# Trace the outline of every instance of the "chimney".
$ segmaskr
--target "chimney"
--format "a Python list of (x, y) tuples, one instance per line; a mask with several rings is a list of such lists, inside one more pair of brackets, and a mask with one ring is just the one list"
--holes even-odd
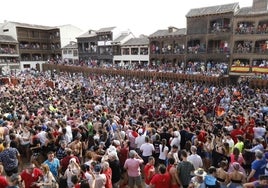
[(178, 30), (178, 29), (172, 26), (168, 27), (168, 32), (171, 33), (172, 33)]

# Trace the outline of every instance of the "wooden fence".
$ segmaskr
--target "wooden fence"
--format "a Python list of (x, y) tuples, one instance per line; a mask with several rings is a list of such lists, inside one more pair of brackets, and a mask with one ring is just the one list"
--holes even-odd
[[(57, 73), (61, 72), (76, 73), (81, 73), (86, 76), (93, 75), (91, 74), (111, 75), (113, 76), (118, 75), (126, 77), (134, 77), (143, 79), (166, 80), (181, 82), (186, 81), (206, 84), (221, 85), (226, 85), (230, 84), (230, 79), (227, 75), (227, 77), (222, 76), (218, 77), (213, 76), (197, 75), (183, 74), (167, 72), (150, 72), (146, 71), (128, 70), (103, 69), (101, 68), (93, 68), (74, 66), (61, 65), (49, 64), (43, 64), (42, 70), (45, 71), (56, 71)], [(250, 81), (250, 87), (253, 88), (257, 89), (257, 88), (261, 89), (268, 88), (268, 80), (259, 79), (255, 78), (257, 79), (252, 78)]]

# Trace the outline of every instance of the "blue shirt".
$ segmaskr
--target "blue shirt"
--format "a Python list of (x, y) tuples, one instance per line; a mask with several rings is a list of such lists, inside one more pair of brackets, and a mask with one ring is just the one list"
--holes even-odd
[(58, 170), (60, 166), (60, 163), (58, 159), (56, 158), (54, 158), (51, 162), (48, 160), (44, 161), (44, 164), (47, 164), (49, 166), (51, 173), (55, 176), (53, 177), (58, 177)]
[(254, 175), (252, 176), (256, 179), (258, 179), (261, 174), (262, 176), (265, 172), (266, 162), (264, 158), (260, 160), (254, 160), (251, 166), (251, 169), (254, 169), (256, 171)]

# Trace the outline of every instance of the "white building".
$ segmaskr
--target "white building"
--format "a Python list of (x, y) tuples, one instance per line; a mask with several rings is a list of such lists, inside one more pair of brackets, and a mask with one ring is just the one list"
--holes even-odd
[(77, 42), (71, 41), (70, 43), (62, 48), (62, 58), (64, 63), (69, 64), (78, 64), (79, 62), (78, 51), (78, 47)]
[(147, 66), (149, 63), (149, 40), (147, 36), (141, 36), (138, 38), (132, 38), (125, 42), (121, 45), (121, 52), (119, 55), (115, 55), (114, 58), (114, 64), (127, 68), (132, 68), (140, 65), (143, 66)]

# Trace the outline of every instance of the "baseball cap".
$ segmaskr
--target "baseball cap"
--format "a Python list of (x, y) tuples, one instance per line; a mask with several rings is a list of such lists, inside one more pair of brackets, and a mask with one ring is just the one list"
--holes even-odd
[(95, 173), (96, 172), (100, 172), (102, 168), (100, 164), (96, 164), (94, 168)]

